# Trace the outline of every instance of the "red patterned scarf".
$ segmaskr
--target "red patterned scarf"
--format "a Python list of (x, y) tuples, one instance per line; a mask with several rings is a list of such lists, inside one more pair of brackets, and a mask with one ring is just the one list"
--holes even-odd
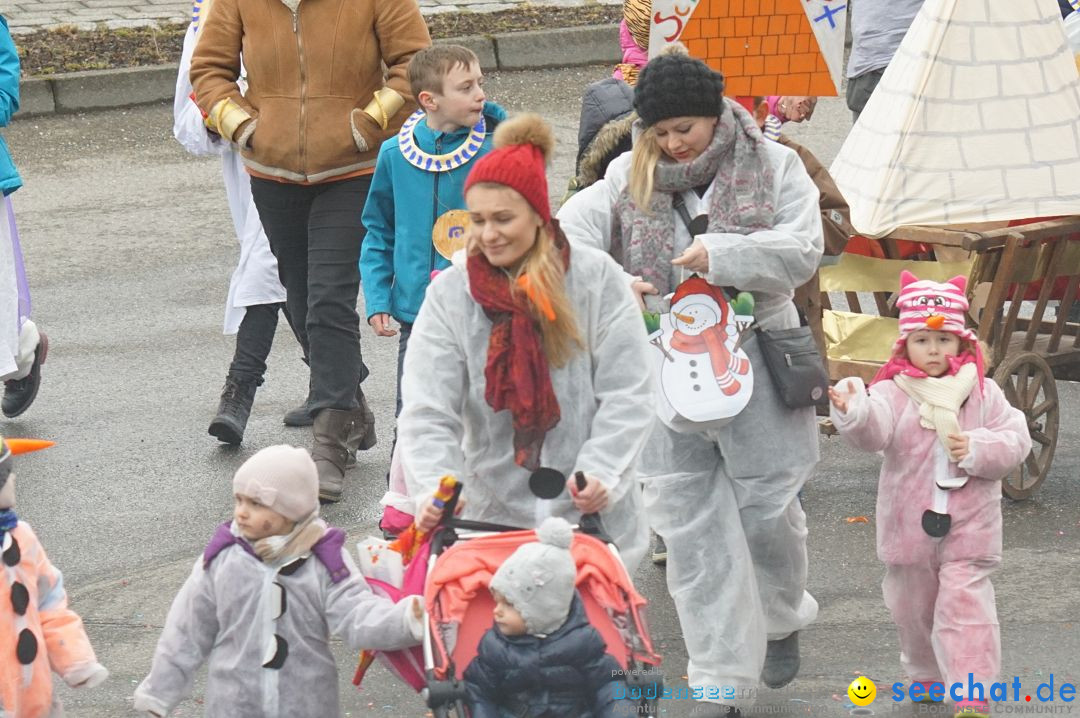
[[(531, 471), (537, 470), (544, 437), (560, 420), (560, 408), (552, 386), (548, 361), (543, 349), (540, 331), (523, 294), (511, 292), (511, 282), (502, 270), (491, 265), (483, 254), (478, 252), (467, 259), (467, 269), (471, 293), (493, 324), (489, 341), (485, 372), (486, 386), (485, 399), (495, 412), (510, 409), (514, 433), (514, 462)], [(570, 249), (566, 238), (556, 227), (554, 231), (556, 248), (562, 257), (564, 268), (569, 269)]]

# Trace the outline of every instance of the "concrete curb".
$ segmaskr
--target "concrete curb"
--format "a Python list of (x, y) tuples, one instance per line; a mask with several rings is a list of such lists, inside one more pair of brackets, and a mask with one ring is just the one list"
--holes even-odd
[[(47, 76), (24, 78), (20, 84), (20, 109), (15, 119), (44, 115), (118, 108), (173, 100), (178, 64), (65, 73)], [(621, 60), (617, 25), (596, 25), (437, 40), (436, 42), (459, 44), (472, 49), (477, 55), (484, 70), (520, 70), (616, 63)]]

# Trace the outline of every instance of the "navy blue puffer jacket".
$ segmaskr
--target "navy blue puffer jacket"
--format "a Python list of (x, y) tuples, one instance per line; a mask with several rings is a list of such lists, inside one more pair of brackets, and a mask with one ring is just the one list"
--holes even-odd
[(559, 629), (544, 639), (529, 635), (506, 637), (494, 626), (481, 639), (477, 656), (467, 668), (464, 675), (472, 708), (472, 718), (500, 718), (508, 713), (519, 718), (610, 718), (616, 715), (615, 685), (622, 679), (617, 661), (606, 652), (606, 646), (600, 634), (588, 623), (580, 597), (575, 593), (567, 620)]

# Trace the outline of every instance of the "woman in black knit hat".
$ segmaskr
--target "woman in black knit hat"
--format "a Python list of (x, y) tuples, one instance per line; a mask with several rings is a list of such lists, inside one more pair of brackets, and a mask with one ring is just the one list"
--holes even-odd
[[(603, 248), (620, 262), (637, 295), (668, 295), (690, 273), (701, 274), (711, 285), (753, 293), (755, 318), (764, 330), (799, 326), (792, 292), (814, 274), (824, 246), (816, 189), (794, 151), (763, 138), (753, 118), (741, 106), (723, 97), (724, 77), (678, 48), (656, 57), (642, 70), (634, 94), (638, 116), (634, 149), (611, 162), (604, 179), (574, 195), (557, 215), (570, 240)], [(796, 495), (819, 461), (814, 408), (790, 409), (782, 402), (766, 367), (754, 332), (741, 343), (753, 369), (753, 390), (746, 407), (729, 423), (713, 429), (678, 421), (657, 422), (639, 465), (649, 521), (668, 547), (667, 582), (679, 614), (689, 657), (688, 680), (711, 705), (697, 715), (735, 715), (739, 706), (752, 703), (759, 681), (776, 688), (792, 681), (799, 668), (798, 631), (816, 618), (817, 602), (805, 591), (807, 568), (805, 516)], [(720, 380), (707, 360), (690, 362), (695, 382)]]

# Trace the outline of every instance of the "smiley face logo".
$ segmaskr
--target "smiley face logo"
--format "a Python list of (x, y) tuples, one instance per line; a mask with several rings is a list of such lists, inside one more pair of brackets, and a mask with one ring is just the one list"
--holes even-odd
[(847, 693), (849, 698), (854, 705), (862, 707), (871, 704), (874, 700), (876, 696), (876, 685), (864, 676), (860, 676), (849, 685)]

